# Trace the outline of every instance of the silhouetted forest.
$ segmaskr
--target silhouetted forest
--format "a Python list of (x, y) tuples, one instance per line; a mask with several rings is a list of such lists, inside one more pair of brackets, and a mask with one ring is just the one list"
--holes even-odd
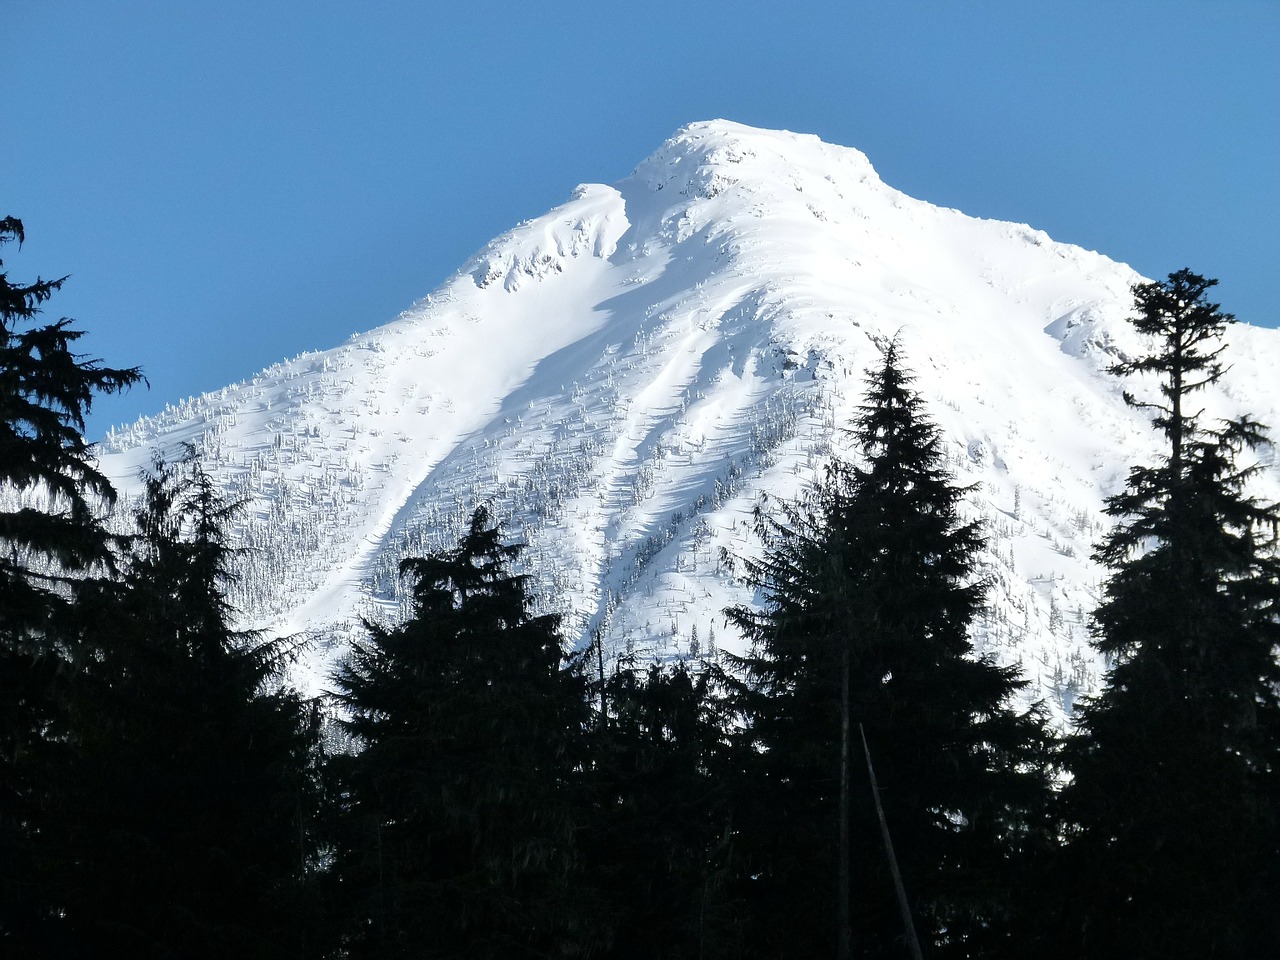
[[(74, 322), (39, 316), (64, 281), (0, 282), (0, 954), (15, 957), (459, 958), (1250, 957), (1276, 953), (1280, 895), (1280, 509), (1250, 497), (1248, 455), (1269, 441), (1252, 419), (1206, 422), (1194, 394), (1224, 376), (1223, 335), (1233, 318), (1207, 299), (1215, 282), (1183, 270), (1134, 288), (1134, 323), (1149, 351), (1115, 364), (1115, 377), (1155, 379), (1158, 400), (1143, 403), (1164, 450), (1106, 503), (1112, 525), (1096, 552), (1109, 572), (1091, 630), (1110, 669), (1065, 736), (1014, 702), (1023, 677), (975, 652), (970, 636), (987, 592), (976, 561), (989, 533), (963, 516), (964, 499), (898, 343), (885, 345), (850, 431), (858, 458), (832, 461), (799, 500), (761, 502), (756, 527), (764, 552), (741, 566), (764, 603), (724, 612), (751, 644), (745, 653), (657, 664), (592, 647), (566, 651), (557, 616), (537, 612), (549, 586), (518, 571), (520, 549), (480, 507), (455, 546), (401, 562), (413, 601), (402, 623), (369, 626), (335, 673), (329, 698), (307, 700), (289, 686), (290, 644), (238, 630), (228, 594), (236, 548), (226, 531), (235, 511), (194, 455), (154, 463), (126, 520), (82, 433), (94, 397), (138, 385), (142, 374), (79, 355)], [(0, 219), (0, 243), (24, 240), (21, 221)]]

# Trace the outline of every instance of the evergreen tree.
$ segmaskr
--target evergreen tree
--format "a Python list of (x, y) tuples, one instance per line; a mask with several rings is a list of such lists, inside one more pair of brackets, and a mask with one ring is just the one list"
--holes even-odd
[(313, 764), (317, 737), (316, 712), (280, 683), (285, 661), (283, 646), (232, 629), (233, 612), (225, 597), (230, 557), (224, 530), (232, 509), (221, 502), (214, 483), (193, 458), (178, 465), (157, 464), (136, 517), (138, 529), (118, 582), (101, 583), (80, 601), (82, 665), (68, 696), (69, 709), (60, 727), (61, 759), (50, 800), (49, 839), (56, 856), (47, 864), (60, 895), (60, 943), (69, 956), (194, 957), (302, 957), (315, 953), (307, 929), (303, 883), (316, 858), (308, 836), (317, 801)]
[(604, 682), (603, 699), (606, 709), (596, 720), (589, 780), (594, 798), (591, 824), (585, 832), (583, 893), (595, 914), (605, 919), (607, 947), (602, 955), (611, 958), (707, 958), (735, 955), (733, 914), (727, 901), (726, 867), (728, 820), (726, 791), (720, 774), (726, 721), (716, 693), (716, 671), (705, 667), (695, 674), (684, 663), (665, 670), (655, 664), (643, 671), (625, 662)]
[[(82, 431), (95, 394), (121, 391), (142, 379), (137, 369), (113, 369), (73, 352), (80, 334), (66, 318), (47, 325), (36, 322), (42, 306), (67, 278), (15, 285), (0, 271), (0, 948), (31, 949), (37, 927), (57, 913), (35, 880), (40, 856), (40, 821), (46, 802), (42, 771), (49, 745), (47, 732), (58, 715), (57, 688), (66, 675), (70, 653), (64, 636), (73, 624), (74, 589), (84, 576), (110, 559), (108, 538), (99, 519), (115, 496), (110, 483), (96, 468)], [(0, 220), (0, 244), (24, 238), (22, 221), (9, 217)]]
[(403, 562), (401, 571), (413, 579), (414, 614), (395, 630), (370, 625), (370, 639), (357, 645), (335, 679), (347, 729), (362, 749), (333, 761), (343, 806), (337, 839), (338, 896), (356, 909), (346, 946), (350, 956), (516, 958), (564, 953), (581, 934), (570, 880), (577, 815), (570, 792), (581, 765), (581, 744), (588, 716), (584, 684), (578, 672), (564, 669), (557, 616), (534, 614), (526, 577), (509, 570), (522, 547), (505, 543), (483, 507), (475, 512), (456, 550)]
[(1073, 778), (1064, 798), (1075, 831), (1065, 874), (1078, 889), (1068, 903), (1066, 945), (1078, 956), (1105, 952), (1134, 957), (1239, 957), (1271, 954), (1280, 938), (1275, 908), (1280, 847), (1277, 835), (1280, 691), (1280, 568), (1275, 547), (1280, 512), (1245, 492), (1256, 466), (1239, 467), (1236, 459), (1266, 442), (1262, 427), (1248, 417), (1207, 427), (1192, 407), (1193, 394), (1221, 378), (1222, 334), (1234, 319), (1206, 297), (1215, 282), (1183, 269), (1164, 281), (1135, 286), (1135, 327), (1149, 338), (1151, 351), (1113, 366), (1115, 375), (1153, 374), (1159, 378), (1159, 400), (1143, 403), (1126, 393), (1129, 404), (1151, 410), (1167, 448), (1155, 465), (1133, 467), (1126, 488), (1108, 501), (1107, 511), (1117, 522), (1096, 555), (1111, 571), (1095, 619), (1095, 645), (1111, 663), (1101, 695), (1085, 704), (1067, 754)]
[(1013, 670), (976, 657), (968, 634), (986, 589), (975, 568), (983, 540), (978, 526), (959, 516), (964, 493), (944, 469), (941, 441), (890, 344), (881, 367), (870, 374), (868, 394), (853, 433), (867, 461), (861, 468), (836, 461), (809, 500), (783, 508), (780, 519), (762, 518), (768, 551), (747, 570), (766, 601), (762, 610), (736, 608), (730, 615), (753, 642), (738, 697), (750, 745), (736, 818), (739, 835), (738, 874), (758, 927), (751, 939), (761, 956), (906, 956), (906, 939), (860, 740), (865, 733), (915, 925), (929, 956), (994, 956), (1009, 952), (1018, 877), (1016, 860), (1042, 832), (1049, 794), (1044, 762), (1046, 738), (1038, 715), (1015, 713), (1008, 700), (1022, 685)]

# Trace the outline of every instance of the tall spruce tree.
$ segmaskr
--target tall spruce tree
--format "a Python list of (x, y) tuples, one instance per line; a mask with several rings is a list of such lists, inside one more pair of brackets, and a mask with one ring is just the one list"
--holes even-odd
[(414, 615), (394, 630), (370, 625), (369, 640), (356, 645), (335, 680), (346, 727), (361, 750), (333, 760), (342, 808), (336, 838), (339, 897), (354, 908), (345, 946), (350, 956), (504, 958), (538, 957), (567, 952), (581, 934), (570, 878), (577, 813), (569, 793), (581, 764), (581, 745), (589, 715), (581, 674), (564, 668), (557, 616), (534, 615), (527, 577), (509, 569), (522, 547), (506, 543), (482, 506), (455, 549), (401, 564), (414, 586)]
[(233, 508), (223, 504), (212, 479), (193, 458), (178, 464), (159, 464), (147, 479), (134, 537), (118, 582), (101, 582), (81, 599), (78, 646), (84, 656), (59, 730), (63, 754), (50, 798), (49, 845), (56, 853), (45, 866), (59, 889), (60, 947), (69, 956), (125, 955), (136, 958), (317, 956), (305, 911), (305, 878), (316, 860), (310, 836), (318, 800), (314, 770), (317, 712), (281, 684), (286, 655), (281, 643), (234, 631), (225, 591), (230, 572), (225, 527)]
[[(65, 318), (46, 325), (37, 321), (42, 306), (67, 278), (16, 284), (0, 271), (0, 952), (33, 950), (38, 929), (57, 912), (35, 881), (42, 853), (40, 821), (47, 804), (44, 774), (50, 726), (58, 717), (59, 685), (67, 678), (70, 653), (66, 637), (75, 622), (74, 593), (86, 574), (110, 560), (108, 537), (100, 520), (115, 496), (111, 485), (96, 467), (84, 436), (85, 418), (96, 395), (124, 390), (142, 379), (137, 369), (113, 369), (74, 352), (81, 333)], [(25, 239), (21, 220), (0, 218), (0, 244)]]
[(1135, 327), (1148, 338), (1151, 351), (1115, 365), (1111, 372), (1123, 376), (1150, 374), (1158, 377), (1159, 399), (1145, 403), (1126, 393), (1129, 404), (1149, 410), (1167, 446), (1155, 465), (1132, 467), (1126, 488), (1108, 501), (1107, 512), (1117, 523), (1096, 554), (1111, 570), (1095, 620), (1095, 645), (1111, 663), (1101, 694), (1085, 704), (1067, 754), (1072, 780), (1063, 798), (1074, 831), (1065, 874), (1075, 885), (1067, 904), (1065, 943), (1074, 956), (1100, 954), (1137, 957), (1237, 957), (1270, 955), (1280, 941), (1277, 816), (1280, 811), (1280, 667), (1280, 569), (1275, 544), (1280, 511), (1249, 496), (1247, 486), (1258, 466), (1238, 466), (1238, 456), (1265, 443), (1263, 428), (1248, 418), (1207, 426), (1194, 408), (1194, 394), (1222, 377), (1223, 334), (1233, 319), (1206, 296), (1216, 282), (1183, 269), (1163, 281), (1135, 286)]
[(866, 465), (833, 464), (809, 500), (784, 508), (779, 519), (763, 518), (767, 553), (747, 570), (766, 601), (762, 610), (735, 608), (730, 615), (753, 642), (738, 699), (750, 745), (736, 817), (739, 838), (737, 867), (756, 927), (751, 941), (762, 957), (907, 956), (907, 941), (859, 736), (865, 732), (914, 923), (930, 957), (1010, 954), (1019, 857), (1040, 831), (1049, 796), (1043, 727), (1037, 715), (1016, 713), (1008, 701), (1021, 685), (1015, 671), (975, 656), (969, 632), (986, 590), (976, 568), (982, 532), (959, 514), (964, 494), (944, 468), (941, 440), (901, 366), (897, 344), (890, 344), (868, 382), (868, 394), (853, 431)]

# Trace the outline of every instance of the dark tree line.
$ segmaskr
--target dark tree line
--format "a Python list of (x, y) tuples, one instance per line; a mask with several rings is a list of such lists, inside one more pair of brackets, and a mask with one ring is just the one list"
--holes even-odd
[[(301, 911), (318, 797), (313, 769), (318, 726), (315, 711), (283, 687), (284, 650), (235, 631), (223, 592), (230, 574), (224, 531), (228, 509), (197, 462), (155, 465), (129, 535), (108, 535), (103, 518), (115, 495), (83, 439), (84, 418), (96, 393), (127, 388), (141, 380), (138, 371), (108, 368), (73, 352), (79, 334), (66, 319), (41, 325), (38, 310), (63, 281), (16, 285), (0, 274), (0, 495), (0, 685), (0, 943), (11, 956), (253, 957), (289, 955), (307, 934)], [(11, 219), (0, 222), (0, 240), (22, 239), (22, 224)]]
[(1155, 375), (1160, 397), (1146, 403), (1126, 394), (1127, 403), (1149, 410), (1166, 447), (1156, 464), (1133, 467), (1125, 489), (1108, 501), (1107, 513), (1117, 521), (1096, 555), (1111, 570), (1095, 620), (1095, 644), (1112, 662), (1101, 694), (1085, 704), (1064, 752), (1073, 779), (1063, 795), (1069, 879), (1077, 906), (1067, 913), (1063, 941), (1076, 945), (1075, 957), (1110, 949), (1121, 955), (1176, 957), (1247, 957), (1274, 954), (1280, 941), (1280, 917), (1275, 910), (1280, 880), (1280, 699), (1280, 555), (1277, 551), (1280, 511), (1247, 495), (1245, 487), (1256, 466), (1239, 467), (1237, 457), (1266, 443), (1264, 427), (1247, 417), (1210, 425), (1195, 408), (1195, 394), (1223, 376), (1221, 334), (1234, 319), (1206, 298), (1214, 282), (1182, 269), (1163, 282), (1137, 286), (1135, 327), (1149, 338), (1150, 352), (1117, 364), (1112, 372), (1120, 376)]
[[(74, 600), (83, 574), (110, 563), (110, 537), (95, 519), (97, 503), (114, 497), (110, 484), (95, 468), (83, 435), (84, 419), (95, 393), (123, 390), (140, 379), (139, 371), (110, 369), (79, 357), (72, 351), (79, 335), (65, 319), (48, 325), (34, 322), (43, 304), (61, 287), (64, 279), (14, 283), (0, 271), (0, 492), (8, 496), (0, 515), (0, 928), (22, 938), (45, 909), (29, 881), (39, 853), (35, 845), (36, 823), (47, 800), (45, 761), (52, 737), (45, 734), (58, 719), (60, 691), (73, 654), (57, 639), (75, 628)], [(0, 220), (0, 244), (24, 241), (22, 222), (11, 217)]]
[[(904, 956), (913, 937), (927, 956), (994, 956), (1006, 951), (1019, 889), (1013, 864), (1046, 840), (1049, 738), (1038, 715), (1014, 712), (1008, 702), (1022, 684), (1014, 670), (975, 656), (968, 634), (983, 601), (984, 586), (975, 569), (982, 538), (978, 525), (959, 516), (964, 493), (944, 470), (941, 441), (901, 365), (896, 344), (887, 345), (881, 366), (869, 376), (867, 397), (852, 433), (866, 465), (834, 464), (810, 501), (761, 520), (769, 550), (748, 572), (767, 597), (763, 609), (734, 609), (732, 617), (754, 643), (735, 684), (746, 765), (741, 847), (749, 865), (741, 886), (755, 916), (769, 917), (756, 944), (760, 956)], [(816, 874), (841, 879), (829, 894), (797, 897)], [(891, 859), (880, 822), (881, 811), (893, 837)], [(878, 791), (871, 792), (870, 769), (875, 769)]]
[[(1107, 508), (1116, 524), (1097, 552), (1110, 572), (1093, 629), (1110, 671), (1067, 738), (1054, 737), (1038, 712), (1015, 709), (1019, 674), (975, 654), (970, 633), (986, 597), (978, 562), (984, 544), (895, 342), (885, 345), (850, 435), (858, 459), (833, 462), (805, 498), (760, 508), (761, 558), (744, 564), (761, 602), (726, 613), (751, 643), (743, 657), (662, 666), (564, 650), (557, 618), (536, 614), (537, 586), (515, 569), (520, 550), (482, 508), (452, 549), (402, 563), (414, 607), (398, 627), (371, 626), (336, 673), (329, 703), (306, 702), (287, 687), (288, 645), (237, 631), (227, 596), (233, 550), (224, 533), (233, 512), (194, 457), (152, 466), (127, 532), (110, 536), (103, 521), (115, 498), (82, 436), (94, 395), (131, 387), (141, 376), (76, 354), (70, 321), (40, 324), (37, 311), (62, 281), (0, 282), (0, 946), (5, 956), (621, 958), (1264, 956), (1277, 944), (1280, 582), (1276, 507), (1251, 499), (1241, 456), (1267, 441), (1255, 421), (1204, 422), (1192, 395), (1222, 376), (1221, 336), (1230, 319), (1205, 297), (1213, 282), (1184, 271), (1133, 291), (1149, 352), (1116, 365), (1117, 376), (1155, 378), (1152, 419), (1167, 448), (1156, 464), (1138, 466)], [(323, 724), (340, 726), (345, 749), (322, 749)], [(19, 221), (0, 221), (0, 241), (23, 238)]]

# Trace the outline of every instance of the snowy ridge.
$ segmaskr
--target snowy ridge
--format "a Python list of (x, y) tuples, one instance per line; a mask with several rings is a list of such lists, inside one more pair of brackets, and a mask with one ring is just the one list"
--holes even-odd
[[(1156, 443), (1145, 420), (1125, 406), (1105, 367), (1138, 347), (1127, 323), (1133, 270), (1022, 225), (978, 220), (907, 197), (883, 183), (862, 153), (803, 136), (717, 121), (686, 126), (619, 184), (580, 186), (565, 204), (493, 241), (439, 288), (394, 321), (330, 350), (300, 356), (256, 376), (113, 432), (100, 444), (104, 469), (127, 488), (152, 451), (195, 442), (230, 496), (247, 500), (238, 535), (248, 549), (236, 598), (250, 624), (317, 638), (306, 670), (317, 685), (361, 616), (396, 616), (398, 558), (452, 543), (473, 506), (484, 499), (530, 546), (526, 561), (575, 641), (602, 630), (612, 650), (668, 657), (740, 645), (719, 616), (725, 605), (751, 599), (730, 562), (757, 549), (749, 522), (761, 495), (793, 497), (845, 441), (842, 432), (861, 399), (863, 375), (884, 339), (897, 336), (948, 444), (950, 464), (992, 537), (984, 562), (993, 587), (977, 645), (1005, 662), (1021, 662), (1031, 683), (1026, 695), (1062, 713), (1100, 674), (1085, 637), (1101, 571), (1090, 560), (1103, 498), (1121, 484), (1132, 459), (1150, 459)], [(1226, 384), (1204, 402), (1213, 415), (1252, 414), (1280, 429), (1280, 332), (1236, 326)], [(1280, 468), (1271, 449), (1259, 494), (1280, 498)]]

